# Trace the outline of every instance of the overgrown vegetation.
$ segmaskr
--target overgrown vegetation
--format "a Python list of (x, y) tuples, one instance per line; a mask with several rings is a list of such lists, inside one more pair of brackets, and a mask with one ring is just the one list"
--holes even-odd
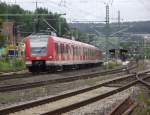
[(23, 59), (17, 58), (10, 58), (12, 59), (7, 58), (3, 58), (0, 62), (0, 72), (4, 72), (15, 71), (25, 69), (25, 64)]
[(150, 115), (150, 99), (148, 95), (147, 97), (143, 90), (141, 90), (138, 98), (138, 107), (135, 109), (134, 114), (139, 115)]
[[(35, 25), (36, 27), (36, 32), (41, 32), (43, 30), (48, 30), (46, 29), (50, 27), (43, 21), (43, 19), (47, 20), (47, 21), (52, 27), (56, 29), (57, 32), (59, 32), (59, 26), (57, 26), (61, 23), (61, 36), (65, 34), (66, 34), (69, 29), (68, 25), (64, 17), (63, 19), (60, 14), (49, 12), (47, 9), (43, 8), (39, 8), (34, 11), (35, 12), (25, 10), (23, 9), (18, 5), (9, 5), (5, 3), (1, 2), (0, 5), (0, 14), (19, 14), (24, 16), (5, 16), (1, 17), (1, 20), (4, 21), (7, 19), (8, 20), (14, 22), (15, 26), (14, 31), (16, 34), (17, 32), (18, 27), (24, 35), (25, 36), (32, 33), (34, 30)], [(34, 14), (43, 14), (43, 16), (38, 16)], [(28, 33), (23, 33), (26, 32)]]
[[(47, 10), (49, 9), (39, 7), (34, 11), (30, 11), (22, 9), (19, 5), (10, 4), (12, 5), (10, 5), (3, 2), (1, 2), (0, 5), (0, 14), (12, 14), (17, 15), (15, 14), (24, 15), (22, 16), (1, 16), (0, 19), (1, 20), (0, 23), (4, 22), (6, 20), (14, 22), (15, 27), (14, 28), (14, 32), (16, 35), (19, 28), (19, 30), (23, 36), (26, 36), (36, 31), (41, 33), (46, 32), (50, 30), (54, 32), (55, 31), (51, 28), (52, 27), (56, 30), (56, 34), (59, 36), (63, 36), (66, 37), (66, 36), (71, 39), (70, 35), (71, 36), (72, 35), (79, 38), (78, 39), (79, 41), (83, 41), (86, 42), (87, 35), (79, 30), (74, 28), (75, 29), (70, 28), (68, 23), (67, 23), (66, 19), (61, 16), (66, 14), (51, 13), (53, 12), (49, 11)], [(36, 14), (43, 14), (41, 15), (34, 15)], [(46, 20), (48, 23), (48, 24), (45, 22)], [(78, 32), (78, 36), (76, 36), (77, 34)], [(50, 26), (48, 25), (51, 25), (51, 27)]]
[(121, 65), (121, 62), (113, 61), (109, 61), (109, 62), (104, 64), (104, 67), (108, 69), (113, 69)]

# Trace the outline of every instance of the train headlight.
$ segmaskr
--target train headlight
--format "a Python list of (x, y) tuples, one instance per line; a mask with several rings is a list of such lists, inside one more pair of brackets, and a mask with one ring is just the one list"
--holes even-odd
[(42, 58), (40, 57), (36, 57), (37, 60), (40, 60)]
[(32, 63), (32, 61), (26, 61), (26, 63), (25, 61), (26, 65), (31, 65)]
[(51, 61), (46, 61), (46, 64), (51, 64)]
[(30, 59), (30, 57), (26, 57), (26, 59)]
[(47, 58), (51, 59), (54, 57), (50, 56)]

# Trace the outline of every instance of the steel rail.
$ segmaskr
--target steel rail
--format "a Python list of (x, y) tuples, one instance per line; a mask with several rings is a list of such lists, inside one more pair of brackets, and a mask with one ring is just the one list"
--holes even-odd
[[(43, 99), (30, 102), (23, 104), (18, 105), (5, 108), (0, 110), (0, 113), (6, 114), (15, 112), (30, 108), (44, 104), (66, 98), (79, 94), (92, 90), (97, 88), (101, 88), (100, 87), (113, 82), (117, 80), (117, 79), (113, 79), (115, 80), (109, 80), (106, 82), (96, 85), (95, 86), (83, 89), (69, 93), (68, 93), (54, 97), (51, 97)], [(87, 100), (80, 102), (78, 102), (69, 106), (60, 108), (59, 110), (55, 110), (47, 113), (42, 114), (44, 115), (46, 114), (50, 114), (54, 115), (57, 114), (57, 115), (61, 113), (67, 112), (71, 110), (76, 109), (78, 108), (94, 102), (112, 95), (122, 91), (129, 88), (130, 87), (134, 85), (138, 82), (138, 80), (134, 80), (136, 81), (133, 81), (126, 85), (122, 87), (106, 93), (95, 97), (90, 99), (91, 100)], [(127, 76), (125, 77), (128, 78), (132, 76), (136, 76), (132, 74), (133, 75)], [(145, 73), (141, 72), (140, 75), (144, 75)], [(147, 76), (142, 79), (145, 79), (150, 77), (148, 76), (147, 78)], [(119, 81), (120, 80), (124, 78), (118, 78)], [(150, 71), (146, 71), (146, 74), (148, 72)]]
[[(121, 113), (124, 115), (128, 115), (129, 114), (136, 108), (138, 104), (137, 103), (133, 103), (131, 106), (127, 105), (130, 97), (128, 97), (128, 98), (123, 101), (123, 102), (113, 109), (109, 115), (119, 115)], [(150, 84), (147, 82), (142, 80), (144, 79), (140, 78), (139, 79), (139, 75), (140, 74), (136, 73), (136, 78), (138, 81), (139, 82), (146, 86), (146, 87), (150, 88)], [(128, 106), (128, 109), (127, 110), (123, 112), (123, 107), (121, 106), (125, 106), (127, 108)], [(132, 103), (131, 101), (130, 105)]]
[[(8, 74), (0, 75), (0, 81), (8, 80), (13, 79), (25, 78), (32, 77), (39, 75), (42, 75), (47, 73), (34, 74), (30, 73), (19, 73), (21, 74), (17, 73), (13, 73), (11, 74), (12, 73)], [(109, 73), (110, 71), (110, 73), (114, 71), (119, 71), (120, 70), (121, 72), (122, 69), (127, 69), (125, 68), (122, 67), (122, 68), (117, 69), (119, 68), (105, 71), (100, 71), (100, 73), (105, 73), (103, 72)], [(135, 68), (134, 66), (133, 68)], [(131, 67), (130, 69), (132, 69)], [(126, 71), (127, 71), (128, 70), (126, 70)], [(56, 73), (57, 73), (57, 72), (56, 71)], [(125, 71), (125, 70), (124, 70), (124, 71)]]
[(89, 99), (79, 102), (75, 103), (71, 105), (60, 108), (55, 110), (51, 111), (41, 114), (42, 115), (59, 115), (63, 113), (69, 112), (70, 111), (81, 107), (89, 104), (100, 100), (113, 95), (125, 90), (136, 84), (137, 84), (138, 80), (134, 80), (136, 81), (133, 81), (129, 83), (126, 85), (114, 90), (108, 92), (103, 94)]
[(125, 99), (114, 108), (108, 115), (119, 115), (120, 113), (124, 113), (125, 111), (129, 109), (129, 107), (133, 105), (133, 101), (132, 101), (130, 96), (129, 96)]
[(150, 83), (147, 82), (140, 78), (139, 79), (139, 74), (137, 74), (136, 77), (140, 82), (141, 83), (150, 89)]
[(30, 75), (35, 76), (29, 73), (23, 73), (17, 74), (19, 73), (14, 73), (12, 74), (0, 75), (0, 81), (8, 80), (12, 79), (16, 79), (19, 78), (17, 79), (22, 78), (26, 78), (30, 77), (32, 76)]
[(131, 115), (131, 114), (138, 105), (139, 104), (135, 103), (127, 109), (124, 113), (121, 114), (123, 115)]
[(105, 71), (101, 72), (93, 72), (89, 74), (80, 75), (69, 77), (60, 78), (47, 80), (35, 82), (27, 83), (12, 85), (4, 86), (0, 87), (0, 92), (3, 92), (14, 91), (23, 89), (32, 88), (38, 87), (51, 84), (60, 83), (69, 82), (81, 79), (85, 79), (94, 78), (100, 75), (114, 74), (115, 73), (121, 72), (124, 70), (120, 69), (116, 69), (118, 70)]
[[(23, 78), (33, 77), (39, 75), (47, 74), (47, 73), (33, 74), (27, 72), (25, 73), (11, 72), (12, 73), (0, 74), (0, 81), (1, 81), (12, 79), (16, 79)], [(132, 66), (128, 68), (127, 67), (123, 67), (122, 65), (122, 67), (109, 70), (105, 71), (101, 71), (99, 72), (103, 74), (104, 73), (110, 73), (114, 71), (119, 71), (119, 69), (121, 73), (121, 70), (128, 71), (132, 69), (136, 68), (136, 66)], [(55, 73), (57, 73), (56, 71)], [(60, 74), (60, 71), (59, 72)]]
[(61, 95), (60, 95), (53, 97), (42, 99), (34, 101), (33, 101), (26, 103), (10, 107), (6, 108), (0, 110), (0, 113), (4, 113), (3, 114), (7, 113), (14, 112), (25, 109), (36, 106), (48, 103), (49, 102), (57, 101), (58, 100), (73, 96), (79, 94), (84, 93), (88, 91), (90, 91), (94, 89), (99, 88), (106, 85), (110, 83), (112, 83), (116, 81), (121, 81), (119, 80), (127, 79), (127, 78), (135, 76), (136, 75), (133, 74), (119, 78), (111, 80), (109, 80), (103, 83), (101, 83), (97, 85), (87, 88), (75, 91)]

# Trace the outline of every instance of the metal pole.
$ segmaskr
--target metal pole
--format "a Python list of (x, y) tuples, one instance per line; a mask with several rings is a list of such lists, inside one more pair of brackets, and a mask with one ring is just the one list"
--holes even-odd
[[(60, 16), (58, 21), (60, 22), (58, 22), (59, 26), (58, 24), (59, 28), (58, 26), (59, 31), (58, 35), (59, 33), (59, 36), (61, 36), (62, 32), (61, 34), (62, 31), (61, 30), (62, 28), (61, 27), (62, 25), (60, 24), (64, 22), (61, 22), (61, 17), (62, 15), (66, 15), (66, 13), (62, 14), (59, 14), (59, 16)], [(63, 18), (62, 19), (63, 21)]]
[(59, 36), (61, 36), (61, 18), (59, 18)]
[(106, 36), (106, 40), (105, 38), (106, 42), (105, 40), (106, 44), (106, 48), (105, 46), (106, 50), (106, 60), (107, 64), (106, 65), (106, 69), (108, 69), (108, 46), (109, 32), (109, 5), (107, 3), (106, 8), (106, 34), (105, 32)]
[[(34, 21), (33, 30), (35, 34), (37, 31), (37, 23), (38, 19), (37, 15), (36, 16), (35, 14)], [(38, 3), (37, 0), (36, 0), (35, 4), (36, 8), (35, 11), (36, 15), (37, 13), (37, 11), (36, 11), (38, 7)]]
[[(120, 31), (120, 11), (118, 11), (118, 31)], [(122, 34), (118, 33), (118, 48), (120, 51), (120, 35)], [(119, 51), (116, 55), (116, 63), (118, 58), (119, 60)]]

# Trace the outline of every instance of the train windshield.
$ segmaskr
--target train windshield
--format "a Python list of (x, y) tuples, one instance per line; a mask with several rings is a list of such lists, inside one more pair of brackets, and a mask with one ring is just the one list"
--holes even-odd
[(48, 37), (38, 37), (40, 38), (37, 37), (35, 38), (31, 38), (30, 41), (30, 51), (32, 56), (46, 56), (47, 54), (47, 49)]
[(31, 47), (31, 55), (34, 56), (46, 56), (47, 54), (47, 47)]

